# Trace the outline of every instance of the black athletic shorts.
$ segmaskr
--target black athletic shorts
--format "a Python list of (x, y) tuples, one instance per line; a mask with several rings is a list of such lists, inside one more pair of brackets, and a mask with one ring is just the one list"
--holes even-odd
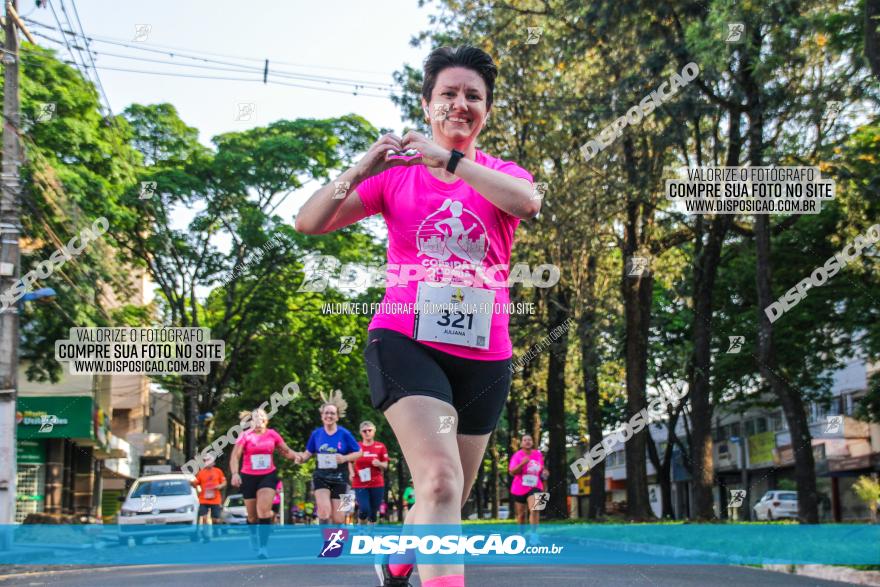
[(458, 414), (457, 433), (472, 435), (488, 434), (494, 430), (507, 400), (511, 382), (510, 359), (487, 361), (456, 357), (420, 343), (408, 336), (389, 329), (375, 329), (369, 331), (364, 355), (371, 392), (373, 407), (383, 412), (400, 399), (409, 396), (427, 396), (437, 398), (453, 406)]
[(536, 488), (531, 488), (527, 493), (523, 495), (519, 495), (511, 494), (512, 497), (515, 502), (524, 504), (528, 503), (528, 497), (540, 491)]
[(275, 490), (278, 482), (278, 477), (277, 468), (269, 473), (261, 475), (256, 475), (240, 473), (242, 481), (241, 488), (241, 492), (244, 499), (256, 499), (257, 490), (267, 488)]
[(338, 499), (343, 494), (347, 493), (347, 483), (342, 479), (326, 478), (313, 475), (313, 490), (326, 489), (330, 490), (331, 499)]
[(199, 517), (206, 516), (210, 513), (213, 520), (219, 520), (221, 516), (221, 510), (222, 508), (220, 504), (200, 504), (199, 506), (198, 513)]

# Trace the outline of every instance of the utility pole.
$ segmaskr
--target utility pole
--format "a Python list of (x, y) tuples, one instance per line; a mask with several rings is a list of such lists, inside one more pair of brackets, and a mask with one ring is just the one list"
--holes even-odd
[[(3, 23), (4, 41), (1, 60), (4, 67), (4, 84), (2, 160), (2, 175), (0, 179), (0, 276), (0, 295), (18, 282), (20, 275), (19, 237), (20, 233), (20, 188), (19, 175), (21, 148), (19, 140), (20, 125), (19, 96), (19, 46), (16, 28), (20, 28), (32, 43), (32, 38), (19, 18), (16, 9), (16, 0), (6, 2), (6, 17)], [(7, 525), (14, 523), (16, 505), (16, 426), (16, 409), (19, 328), (18, 302), (5, 309), (0, 304), (0, 524)], [(3, 531), (0, 535), (0, 549), (11, 548), (11, 532)]]

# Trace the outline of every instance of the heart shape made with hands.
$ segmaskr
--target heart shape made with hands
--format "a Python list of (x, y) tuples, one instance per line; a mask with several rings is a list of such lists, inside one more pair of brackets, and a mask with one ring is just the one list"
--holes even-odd
[(410, 158), (414, 157), (421, 156), (421, 154), (418, 150), (410, 148), (403, 151), (400, 151), (396, 149), (391, 148), (386, 151), (386, 158)]

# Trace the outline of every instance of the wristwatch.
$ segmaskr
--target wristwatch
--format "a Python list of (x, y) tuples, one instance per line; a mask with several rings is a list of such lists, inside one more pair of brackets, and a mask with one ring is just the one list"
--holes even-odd
[(455, 149), (451, 149), (451, 155), (447, 164), (446, 169), (449, 173), (454, 173), (459, 161), (464, 157), (464, 153)]

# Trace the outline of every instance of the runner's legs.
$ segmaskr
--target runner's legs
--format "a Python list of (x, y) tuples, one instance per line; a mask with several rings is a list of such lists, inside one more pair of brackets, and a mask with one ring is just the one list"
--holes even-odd
[[(440, 524), (461, 525), (460, 503), (464, 482), (461, 457), (456, 439), (453, 434), (436, 433), (437, 425), (441, 417), (458, 415), (453, 406), (436, 398), (425, 396), (408, 396), (399, 400), (384, 412), (395, 433), (413, 478), (417, 508), (412, 508), (406, 518), (406, 524)], [(463, 565), (419, 565), (419, 575), (422, 583), (434, 577), (465, 574)]]

